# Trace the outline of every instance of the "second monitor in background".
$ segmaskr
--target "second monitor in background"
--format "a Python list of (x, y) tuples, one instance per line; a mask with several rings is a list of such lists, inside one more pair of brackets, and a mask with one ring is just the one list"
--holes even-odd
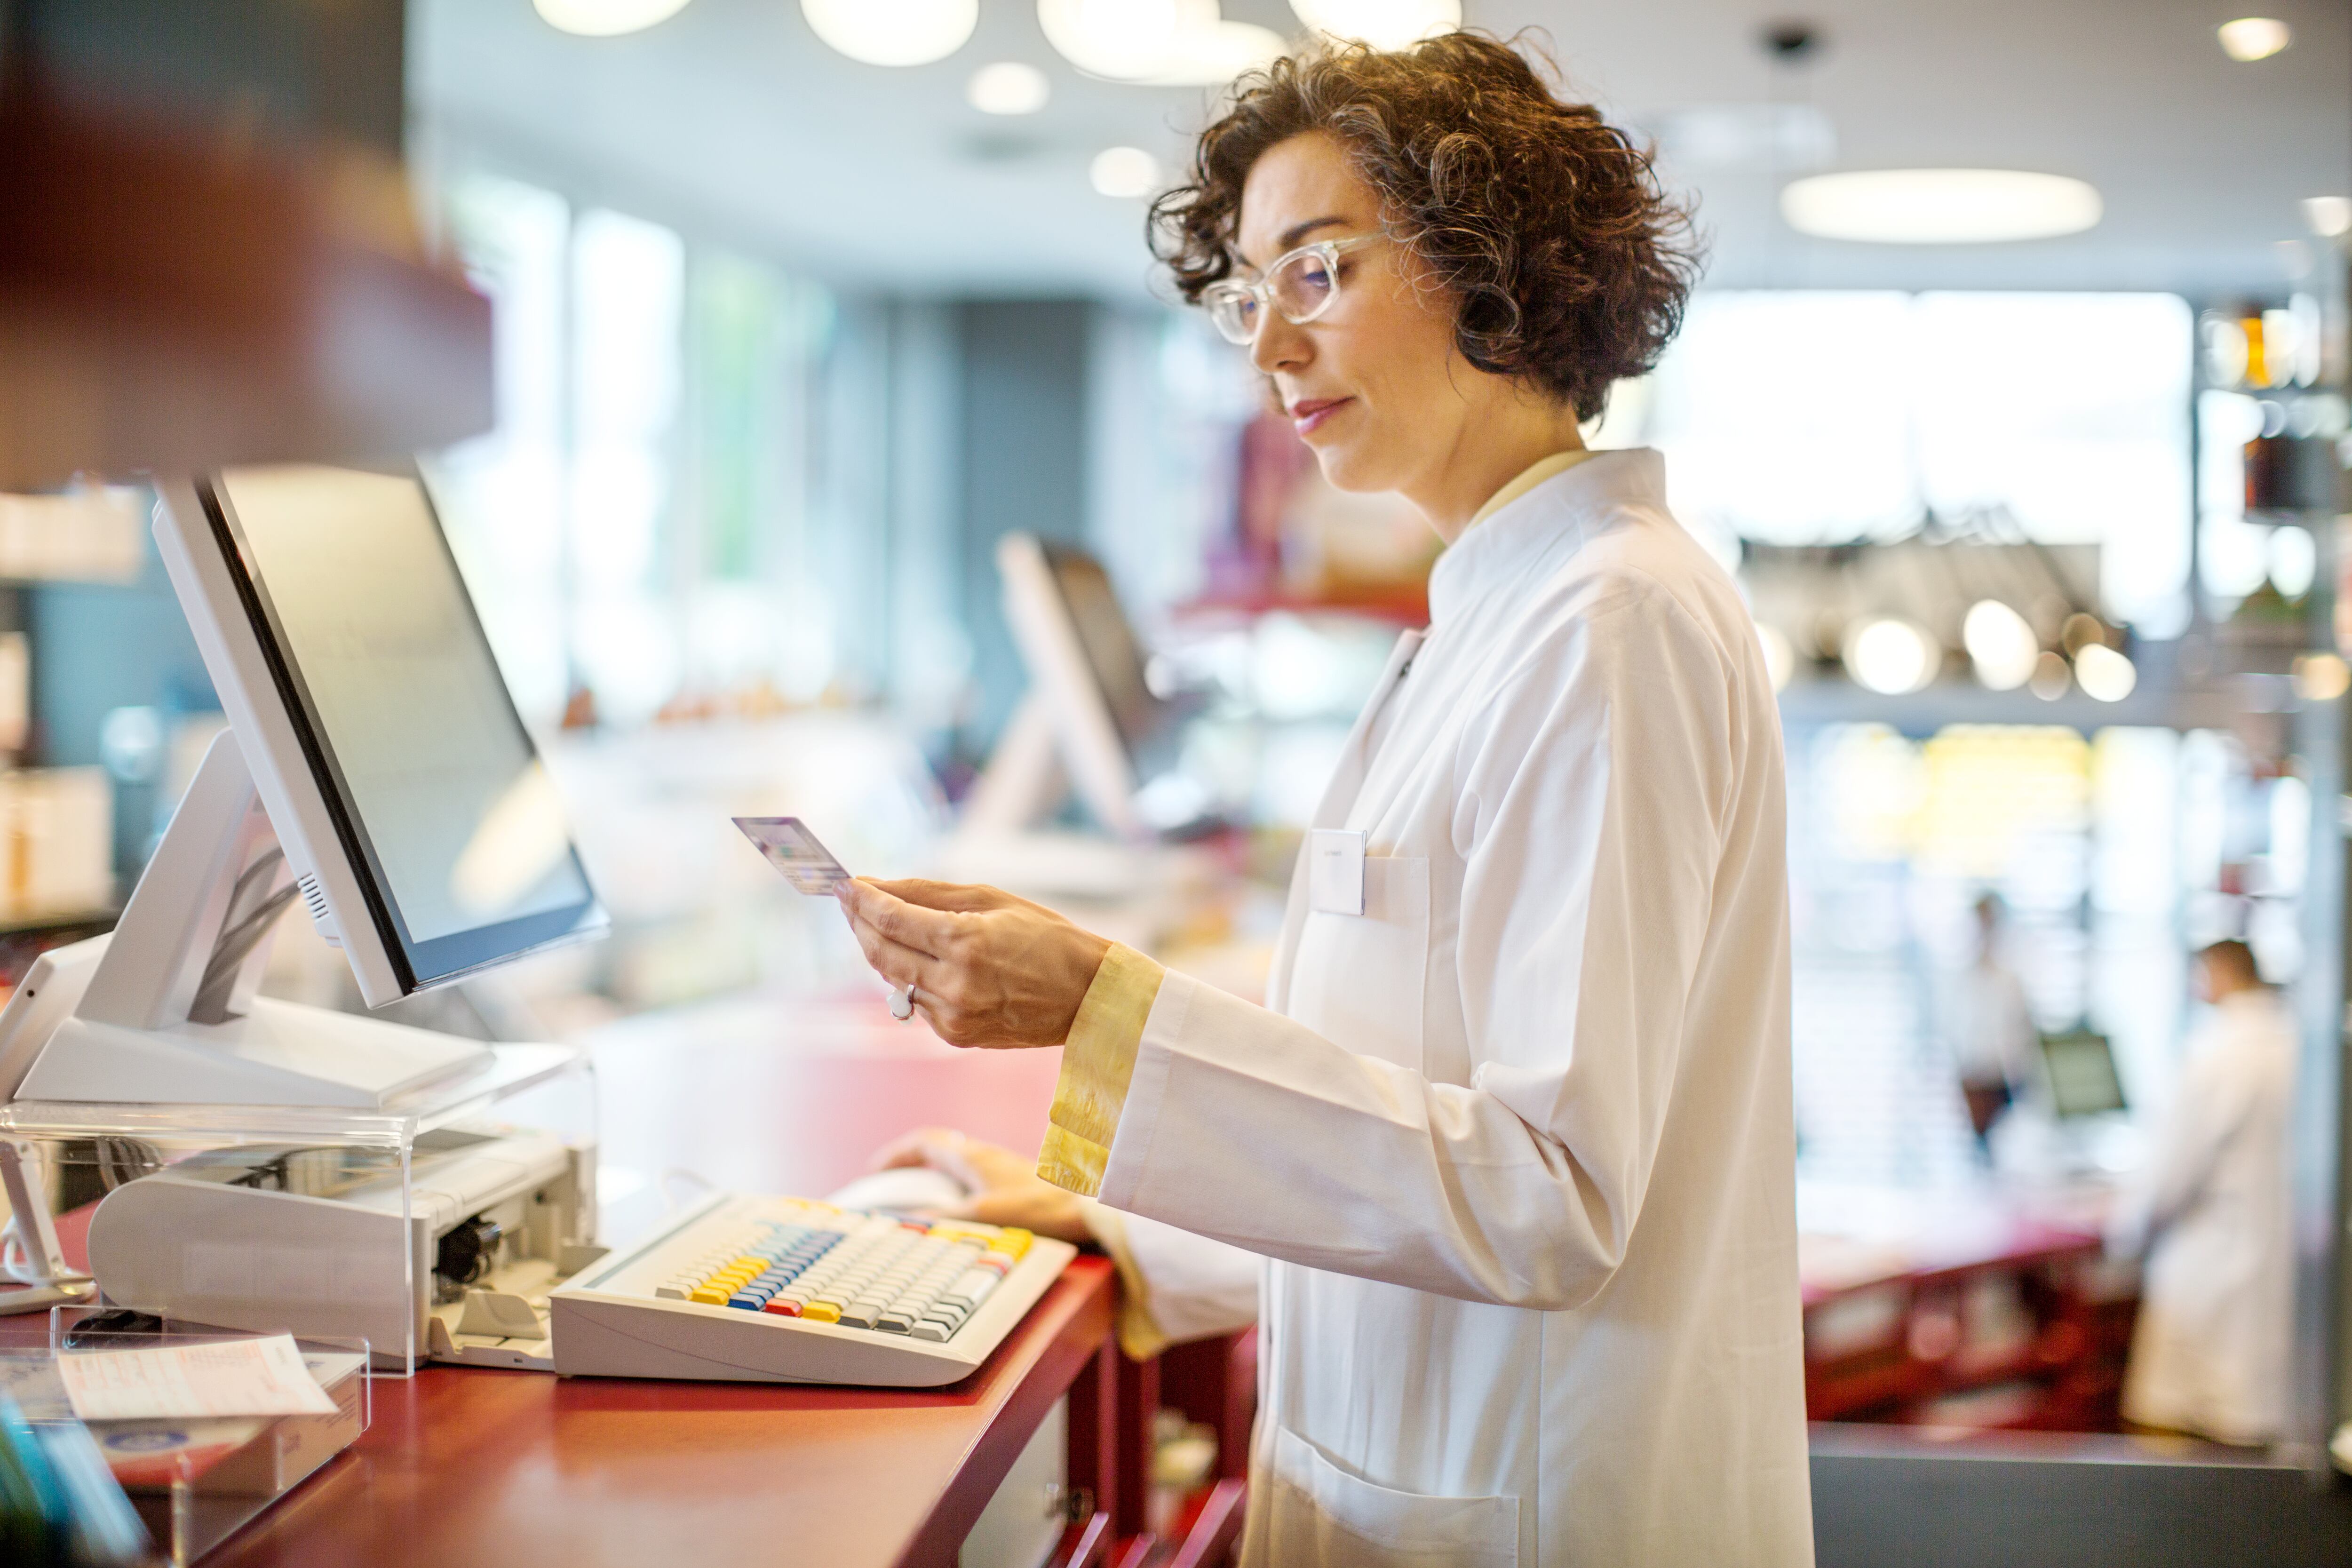
[(1188, 835), (1204, 825), (1205, 795), (1174, 768), (1182, 710), (1150, 689), (1143, 650), (1103, 565), (1083, 551), (1016, 532), (1001, 540), (997, 551), (1005, 613), (1031, 684), (965, 805), (960, 837), (967, 848), (1023, 835), (1033, 861), (1044, 859), (1053, 847), (1034, 836), (1074, 792), (1088, 816), (1112, 838), (1132, 846)]

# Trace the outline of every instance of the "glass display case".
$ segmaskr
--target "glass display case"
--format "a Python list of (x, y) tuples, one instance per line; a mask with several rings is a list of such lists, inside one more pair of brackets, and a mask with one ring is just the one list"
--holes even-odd
[(566, 1048), (544, 1047), (535, 1068), (457, 1102), (360, 1111), (317, 1108), (148, 1105), (22, 1100), (0, 1107), (0, 1164), (9, 1167), (10, 1244), (0, 1281), (0, 1312), (32, 1310), (61, 1300), (229, 1329), (367, 1341), (377, 1369), (404, 1374), (429, 1357), (522, 1366), (548, 1360), (544, 1323), (533, 1305), (553, 1283), (596, 1258), (594, 1093), (586, 1059)]

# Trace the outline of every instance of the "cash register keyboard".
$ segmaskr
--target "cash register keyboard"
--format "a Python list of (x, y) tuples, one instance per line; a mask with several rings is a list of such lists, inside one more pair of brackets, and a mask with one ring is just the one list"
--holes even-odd
[(555, 1371), (569, 1373), (933, 1386), (966, 1376), (1006, 1336), (1076, 1253), (1067, 1244), (1013, 1228), (840, 1208), (811, 1200), (722, 1194), (707, 1201), (646, 1242), (604, 1260), (549, 1294)]

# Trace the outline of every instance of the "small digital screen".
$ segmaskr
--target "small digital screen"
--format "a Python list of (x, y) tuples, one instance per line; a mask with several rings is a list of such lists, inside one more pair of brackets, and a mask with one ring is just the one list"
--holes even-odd
[(2063, 1118), (2099, 1115), (2126, 1109), (2126, 1101), (2109, 1040), (2104, 1036), (2084, 1030), (2043, 1037), (2042, 1042), (2046, 1074), (2054, 1110)]
[(512, 703), (424, 487), (418, 478), (306, 466), (227, 470), (217, 480), (237, 559), (267, 624), (256, 628), (271, 643), (328, 776), (319, 781), (356, 836), (418, 983), (452, 974), (560, 935), (593, 901), (554, 788)]

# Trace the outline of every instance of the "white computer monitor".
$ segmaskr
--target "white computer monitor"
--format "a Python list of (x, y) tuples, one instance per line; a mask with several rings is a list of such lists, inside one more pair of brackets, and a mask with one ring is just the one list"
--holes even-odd
[(299, 898), (320, 934), (341, 946), (371, 1007), (602, 930), (604, 923), (547, 775), (509, 696), (425, 486), (416, 472), (286, 466), (236, 469), (161, 486), (154, 535), (227, 719), (102, 952), (57, 973), (83, 988), (62, 1020), (62, 994), (0, 1015), (0, 1073), (31, 1058), (19, 1084), (0, 1084), (26, 1099), (381, 1106), (490, 1068), (492, 1053), (478, 1043), (257, 997), (266, 940), (286, 901)]
[(1002, 538), (996, 551), (1006, 616), (1031, 684), (968, 805), (967, 824), (1000, 833), (1032, 828), (1059, 803), (1065, 773), (1090, 815), (1115, 837), (1140, 842), (1188, 825), (1190, 811), (1159, 809), (1144, 790), (1170, 773), (1180, 711), (1150, 689), (1142, 648), (1102, 563), (1080, 549), (1015, 531)]
[(340, 942), (372, 1007), (574, 937), (600, 917), (555, 793), (508, 691), (425, 487), (414, 470), (381, 473), (303, 466), (231, 469), (165, 495), (157, 530), (171, 574), (304, 899), (323, 934)]

